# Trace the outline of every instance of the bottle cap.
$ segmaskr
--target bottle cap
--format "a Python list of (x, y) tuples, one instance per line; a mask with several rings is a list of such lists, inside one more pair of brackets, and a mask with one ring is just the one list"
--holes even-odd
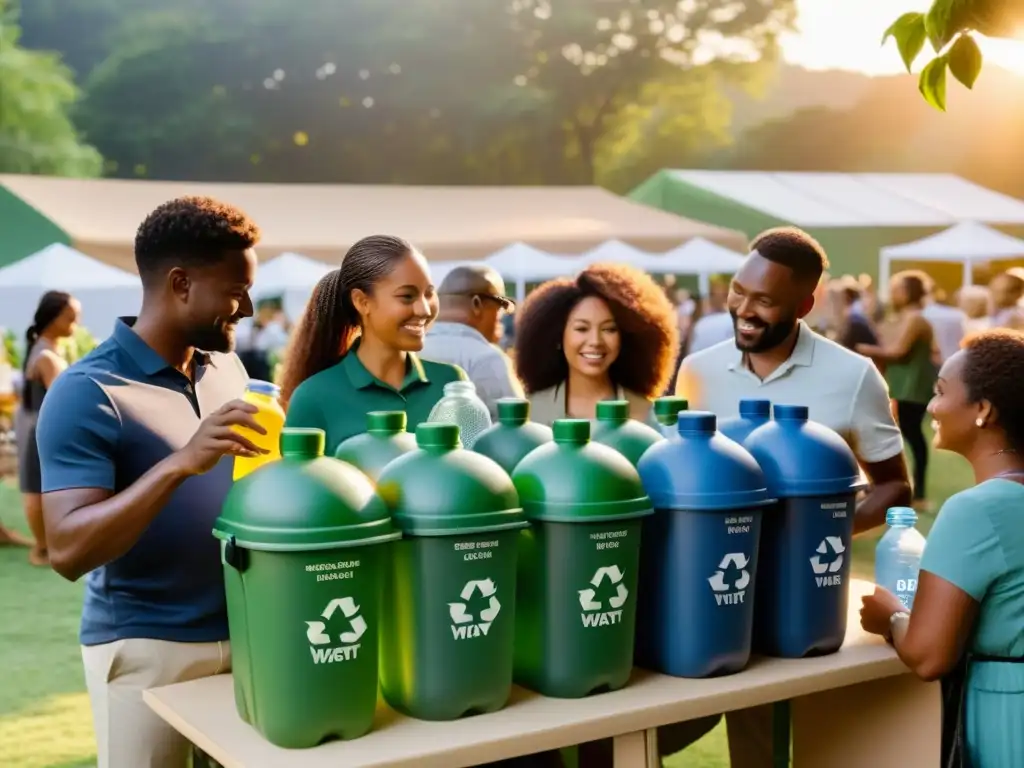
[(678, 417), (677, 428), (680, 435), (686, 435), (709, 434), (714, 433), (717, 429), (717, 419), (715, 414), (710, 412), (696, 411), (685, 411), (679, 413)]
[(565, 443), (582, 445), (590, 441), (591, 428), (590, 421), (583, 419), (556, 419), (553, 423), (552, 428), (554, 441), (557, 443)]
[(757, 399), (741, 399), (739, 403), (739, 412), (740, 416), (750, 418), (769, 418), (771, 415), (771, 403), (769, 400)]
[(887, 524), (891, 526), (896, 525), (912, 526), (916, 524), (918, 517), (916, 510), (910, 507), (892, 507), (887, 510), (886, 517)]
[(809, 418), (809, 411), (807, 406), (801, 405), (775, 404), (773, 407), (773, 416), (776, 421), (807, 421)]
[(324, 430), (313, 428), (284, 428), (281, 433), (280, 446), (282, 457), (314, 459), (324, 455), (325, 447), (325, 434)]
[(609, 400), (598, 402), (596, 406), (596, 417), (598, 421), (621, 422), (625, 422), (629, 417), (629, 403), (625, 400)]
[(433, 448), (454, 449), (460, 447), (460, 431), (458, 425), (445, 423), (431, 422), (420, 423), (416, 430), (416, 437), (418, 448)]
[(528, 400), (519, 398), (502, 398), (497, 400), (497, 407), (498, 421), (508, 426), (520, 426), (528, 420), (530, 412), (530, 404)]
[(280, 388), (274, 383), (256, 379), (250, 379), (246, 388), (248, 391), (276, 398), (280, 396)]
[(373, 433), (395, 434), (406, 431), (407, 421), (407, 414), (403, 411), (375, 411), (367, 413), (367, 418), (368, 432)]

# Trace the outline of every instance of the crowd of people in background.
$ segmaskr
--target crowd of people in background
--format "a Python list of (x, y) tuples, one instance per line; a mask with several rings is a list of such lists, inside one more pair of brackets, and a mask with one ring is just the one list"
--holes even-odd
[[(44, 296), (28, 334), (21, 411), (21, 487), (34, 538), (32, 558), (71, 580), (88, 577), (79, 639), (96, 729), (100, 768), (125, 765), (185, 766), (186, 741), (142, 703), (143, 689), (228, 671), (231, 663), (219, 546), (209, 534), (231, 482), (230, 457), (261, 453), (235, 426), (261, 431), (242, 395), (249, 377), (274, 377), (269, 351), (282, 351), (278, 380), (289, 426), (323, 429), (328, 453), (364, 428), (368, 411), (402, 410), (411, 431), (424, 422), (450, 382), (470, 380), (493, 414), (501, 397), (526, 396), (535, 422), (593, 417), (600, 400), (626, 400), (632, 419), (652, 422), (652, 400), (671, 392), (724, 419), (735, 415), (742, 397), (798, 404), (848, 442), (870, 484), (854, 511), (855, 533), (878, 529), (890, 507), (925, 503), (928, 444), (922, 424), (928, 411), (938, 428), (937, 443), (969, 458), (980, 485), (950, 500), (954, 510), (935, 524), (940, 535), (910, 621), (883, 590), (865, 600), (864, 627), (889, 639), (911, 668), (927, 680), (947, 674), (963, 655), (973, 626), (989, 659), (1022, 655), (1019, 618), (1024, 608), (1024, 528), (1009, 523), (1019, 509), (1024, 470), (1024, 410), (1010, 380), (1024, 369), (1024, 273), (1013, 270), (995, 276), (987, 288), (964, 289), (947, 305), (927, 274), (906, 271), (893, 276), (883, 303), (868, 277), (829, 277), (827, 256), (815, 239), (795, 228), (774, 229), (756, 237), (739, 271), (701, 297), (626, 265), (597, 264), (540, 286), (517, 308), (499, 275), (486, 267), (460, 267), (435, 286), (427, 259), (401, 237), (365, 237), (318, 283), (293, 330), (277, 308), (254, 308), (248, 294), (257, 270), (258, 227), (243, 212), (209, 198), (182, 198), (159, 207), (140, 226), (134, 246), (145, 297), (138, 316), (119, 320), (111, 337), (67, 371), (54, 357), (55, 342), (73, 330), (80, 307), (67, 293)], [(970, 689), (974, 710), (967, 734), (977, 765), (1009, 765), (1024, 749), (1021, 732), (1006, 726), (1024, 717), (1024, 680), (1004, 676), (1017, 695), (1007, 702), (981, 685)], [(732, 766), (741, 768), (772, 763), (771, 709), (760, 707), (727, 715)], [(719, 716), (659, 728), (659, 751), (671, 755), (713, 728)], [(604, 740), (580, 746), (580, 764), (597, 768), (611, 764), (611, 742)], [(523, 765), (560, 765), (557, 753), (545, 753)], [(236, 327), (256, 315), (247, 334), (236, 338)], [(514, 347), (502, 346), (514, 315)], [(903, 453), (907, 445), (915, 462), (912, 480)], [(984, 331), (962, 350), (968, 331)]]
[[(964, 339), (982, 330), (997, 329), (1024, 330), (1024, 269), (1016, 267), (995, 274), (986, 285), (966, 285), (948, 296), (924, 271), (910, 270), (898, 273), (890, 279), (887, 301), (880, 297), (872, 278), (868, 274), (833, 276), (824, 274), (816, 289), (814, 306), (805, 319), (808, 325), (823, 336), (873, 360), (886, 379), (897, 422), (910, 451), (914, 468), (914, 505), (921, 509), (931, 509), (926, 493), (929, 446), (926, 431), (926, 407), (932, 397), (939, 367), (959, 350)], [(713, 281), (706, 296), (676, 287), (672, 280), (666, 282), (666, 292), (675, 307), (680, 341), (679, 360), (734, 337), (733, 320), (726, 305), (729, 281)]]

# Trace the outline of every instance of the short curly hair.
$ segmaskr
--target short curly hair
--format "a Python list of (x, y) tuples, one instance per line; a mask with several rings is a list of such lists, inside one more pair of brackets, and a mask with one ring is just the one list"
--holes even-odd
[(1021, 396), (1021, 383), (1024, 379), (1024, 333), (1006, 329), (994, 329), (979, 332), (966, 338), (962, 343), (965, 356), (961, 375), (970, 402), (989, 401), (996, 411), (999, 425), (1004, 431), (1011, 446), (1018, 450), (1024, 450), (1024, 400)]
[(674, 310), (663, 289), (646, 273), (627, 265), (595, 262), (572, 278), (560, 278), (547, 282), (530, 294), (517, 314), (516, 333), (516, 369), (526, 391), (531, 394), (563, 383), (568, 376), (568, 365), (560, 345), (570, 313), (582, 299), (593, 296), (600, 298), (607, 303), (619, 327), (622, 342), (619, 355), (610, 368), (610, 376), (616, 384), (648, 398), (661, 395), (671, 378), (678, 349), (678, 329)]
[(756, 236), (751, 243), (750, 250), (755, 251), (764, 258), (790, 268), (797, 279), (803, 283), (810, 285), (817, 285), (823, 274), (830, 266), (825, 250), (815, 238), (806, 232), (796, 227), (787, 226), (767, 230)]
[(207, 196), (185, 196), (162, 204), (146, 217), (136, 233), (134, 249), (137, 267), (144, 280), (173, 264), (182, 266), (203, 264), (215, 261), (229, 251), (241, 251), (252, 247), (260, 240), (260, 229), (242, 210)]

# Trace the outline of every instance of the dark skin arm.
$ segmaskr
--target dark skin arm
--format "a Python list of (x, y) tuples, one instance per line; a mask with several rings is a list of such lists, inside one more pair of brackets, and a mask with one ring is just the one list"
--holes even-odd
[(912, 500), (912, 494), (905, 457), (901, 452), (900, 454), (880, 462), (863, 464), (864, 471), (871, 483), (871, 489), (857, 508), (854, 519), (854, 535), (861, 534), (884, 524), (887, 510), (895, 506), (908, 506)]
[(196, 434), (186, 446), (158, 463), (124, 491), (114, 494), (105, 489), (89, 488), (68, 489), (44, 494), (43, 505), (47, 544), (51, 565), (58, 574), (74, 582), (85, 574), (122, 556), (131, 549), (184, 480), (212, 469), (223, 455), (254, 456), (266, 453), (231, 428), (238, 424), (265, 435), (265, 430), (254, 421), (255, 407), (241, 401), (232, 401), (204, 420)]
[[(939, 680), (953, 669), (965, 651), (977, 619), (980, 606), (972, 597), (951, 583), (927, 571), (921, 570), (912, 612), (905, 633), (895, 632), (894, 647), (901, 660), (921, 679), (928, 682)], [(877, 587), (874, 594), (862, 598), (862, 625), (865, 630), (889, 638), (890, 620), (893, 613), (905, 610), (897, 598), (885, 589)]]
[(907, 356), (916, 341), (921, 338), (931, 339), (932, 335), (931, 327), (923, 317), (918, 315), (911, 318), (904, 326), (898, 339), (891, 345), (856, 344), (856, 351), (877, 361), (898, 361)]

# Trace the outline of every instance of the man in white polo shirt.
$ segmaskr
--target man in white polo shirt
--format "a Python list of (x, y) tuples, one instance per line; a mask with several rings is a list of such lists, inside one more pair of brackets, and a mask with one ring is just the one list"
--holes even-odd
[[(688, 399), (691, 409), (712, 411), (722, 420), (737, 415), (739, 399), (754, 398), (808, 406), (810, 418), (835, 430), (850, 444), (871, 486), (856, 510), (854, 530), (858, 534), (884, 524), (887, 508), (911, 503), (911, 491), (900, 433), (893, 417), (886, 383), (870, 360), (817, 334), (802, 320), (814, 306), (814, 292), (828, 263), (823, 249), (811, 236), (794, 227), (766, 231), (753, 241), (750, 254), (731, 282), (727, 304), (735, 327), (735, 338), (685, 358), (677, 375), (676, 394)], [(772, 710), (770, 706), (732, 712), (727, 715), (732, 768), (772, 768)], [(690, 731), (689, 738), (697, 738), (716, 724), (718, 717), (666, 727), (659, 735), (663, 755), (685, 747), (684, 729)]]

